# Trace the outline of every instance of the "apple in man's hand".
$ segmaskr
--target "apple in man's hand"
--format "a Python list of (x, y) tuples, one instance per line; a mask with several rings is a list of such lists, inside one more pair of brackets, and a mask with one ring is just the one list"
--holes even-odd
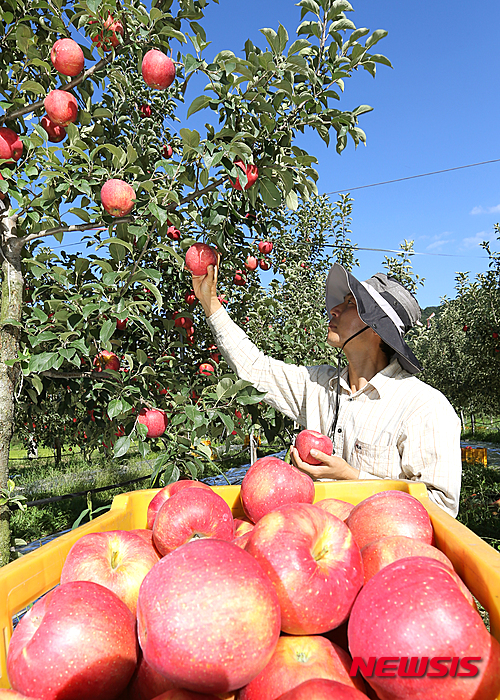
[(330, 456), (333, 452), (333, 444), (331, 439), (327, 436), (317, 431), (311, 430), (303, 430), (296, 435), (295, 446), (299, 453), (299, 457), (308, 464), (315, 465), (321, 464), (321, 461), (311, 456), (310, 452), (312, 449), (317, 450)]
[(186, 268), (195, 276), (202, 276), (207, 274), (207, 269), (209, 265), (217, 266), (217, 255), (213, 248), (212, 248), (206, 244), (198, 242), (192, 245), (186, 252), (185, 261)]

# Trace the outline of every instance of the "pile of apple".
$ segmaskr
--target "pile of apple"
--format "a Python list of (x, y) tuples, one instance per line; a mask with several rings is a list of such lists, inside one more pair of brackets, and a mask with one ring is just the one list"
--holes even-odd
[[(470, 593), (445, 555), (433, 546), (433, 530), (427, 511), (417, 499), (401, 491), (382, 491), (355, 505), (331, 498), (313, 504), (315, 489), (311, 477), (272, 455), (255, 461), (243, 480), (240, 493), (245, 519), (235, 519), (227, 503), (207, 485), (196, 481), (178, 481), (160, 490), (149, 503), (146, 529), (92, 533), (82, 536), (72, 547), (63, 566), (60, 585), (37, 601), (16, 627), (7, 653), (9, 681), (17, 696), (52, 700), (214, 700), (218, 698), (245, 700), (360, 700), (364, 698), (442, 700), (493, 700), (500, 691), (500, 644), (487, 632)], [(480, 659), (476, 676), (450, 672), (406, 677), (392, 673), (372, 676), (350, 675), (352, 657), (384, 659), (439, 657), (446, 663), (466, 656)], [(311, 444), (306, 433), (299, 442), (302, 456), (307, 458)]]

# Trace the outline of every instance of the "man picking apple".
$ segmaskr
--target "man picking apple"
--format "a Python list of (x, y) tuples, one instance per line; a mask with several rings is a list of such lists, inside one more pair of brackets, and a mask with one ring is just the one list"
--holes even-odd
[[(333, 456), (313, 449), (310, 453), (320, 464), (309, 464), (300, 459), (297, 449), (292, 447), (292, 458), (295, 465), (316, 479), (398, 479), (420, 481), (426, 484), (431, 499), (454, 517), (458, 511), (461, 480), (460, 420), (444, 395), (415, 377), (422, 367), (404, 340), (404, 336), (420, 319), (420, 309), (416, 299), (395, 279), (380, 272), (365, 281), (359, 281), (342, 266), (335, 263), (329, 273), (326, 286), (326, 306), (329, 317), (327, 343), (338, 350), (337, 367), (330, 365), (305, 367), (287, 364), (265, 356), (230, 318), (217, 298), (217, 268), (210, 265), (205, 276), (193, 276), (193, 289), (203, 307), (220, 351), (239, 377), (251, 382), (260, 391), (267, 393), (265, 401), (306, 428), (329, 436), (334, 444)], [(343, 369), (339, 363), (343, 351), (349, 363)]]

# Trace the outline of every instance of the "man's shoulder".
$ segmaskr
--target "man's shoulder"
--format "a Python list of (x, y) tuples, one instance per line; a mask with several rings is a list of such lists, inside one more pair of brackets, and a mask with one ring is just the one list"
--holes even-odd
[[(409, 404), (410, 402), (414, 409), (427, 407), (433, 411), (438, 407), (444, 410), (450, 410), (454, 412), (452, 405), (443, 393), (415, 376), (408, 373), (403, 370), (399, 378), (401, 380), (398, 387), (398, 391), (405, 394)], [(397, 382), (397, 377), (393, 379)]]
[(335, 377), (337, 373), (337, 368), (331, 365), (327, 364), (322, 365), (308, 366), (305, 368), (309, 374), (310, 380), (316, 383), (326, 386), (330, 384), (331, 379)]

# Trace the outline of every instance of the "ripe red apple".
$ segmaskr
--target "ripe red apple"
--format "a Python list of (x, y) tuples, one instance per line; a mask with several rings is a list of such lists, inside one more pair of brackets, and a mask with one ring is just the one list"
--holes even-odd
[(367, 696), (355, 688), (333, 680), (315, 678), (307, 681), (280, 696), (279, 700), (318, 700), (366, 700)]
[[(4, 200), (6, 196), (7, 195), (0, 191), (0, 200)], [(0, 173), (0, 180), (4, 180), (3, 176)], [(26, 302), (29, 303), (31, 303), (31, 301)]]
[(187, 291), (184, 297), (185, 302), (190, 306), (195, 304), (197, 300), (194, 290)]
[[(258, 170), (257, 166), (253, 164), (249, 164), (245, 165), (242, 160), (238, 160), (234, 162), (235, 166), (245, 173), (247, 178), (247, 182), (244, 187), (245, 190), (247, 190), (254, 185), (258, 178)], [(233, 188), (237, 190), (242, 191), (243, 189), (238, 176), (235, 182), (231, 181)]]
[(128, 319), (127, 317), (126, 319), (122, 320), (117, 319), (116, 324), (117, 329), (122, 331), (126, 328)]
[(180, 491), (164, 502), (158, 512), (153, 525), (153, 541), (163, 557), (182, 545), (201, 538), (216, 538), (227, 541), (234, 540), (234, 522), (231, 510), (226, 502), (212, 490), (189, 488)]
[(248, 532), (252, 531), (255, 525), (247, 520), (238, 519), (234, 519), (235, 534), (235, 538), (239, 537)]
[(109, 531), (88, 534), (81, 537), (72, 547), (64, 563), (61, 574), (61, 583), (72, 581), (93, 581), (113, 591), (129, 608), (135, 616), (140, 585), (145, 576), (160, 558), (152, 544), (133, 532), (125, 531)]
[(148, 438), (157, 438), (164, 434), (168, 424), (168, 419), (165, 411), (158, 409), (154, 409), (142, 408), (138, 415), (137, 422), (146, 425), (148, 430), (147, 435)]
[(453, 571), (453, 566), (451, 562), (445, 554), (435, 547), (423, 541), (408, 537), (400, 536), (389, 536), (376, 541), (362, 548), (361, 552), (363, 561), (365, 579), (365, 583), (383, 568), (395, 561), (412, 556), (421, 556), (433, 558), (439, 561)]
[(178, 317), (178, 312), (177, 312), (173, 314), (174, 319), (174, 326), (187, 329), (193, 326), (193, 319), (189, 317), (179, 316)]
[(280, 506), (291, 503), (313, 503), (315, 491), (314, 483), (308, 475), (301, 472), (293, 466), (273, 456), (268, 456), (256, 460), (246, 473), (242, 481), (240, 494), (243, 507), (246, 514), (251, 521), (255, 523), (267, 513)]
[[(385, 677), (374, 673), (368, 680), (381, 700), (402, 700), (410, 697), (434, 700), (453, 697), (465, 700), (495, 698), (500, 691), (500, 645), (489, 633), (480, 616), (464, 598), (449, 569), (437, 560), (424, 557), (411, 557), (393, 562), (374, 575), (363, 588), (354, 604), (348, 626), (349, 647), (353, 657), (362, 657), (366, 662), (371, 657), (413, 657), (425, 665), (429, 657), (447, 660), (442, 673), (429, 667), (430, 673), (416, 677), (398, 675), (398, 664), (393, 665)], [(453, 658), (463, 659), (463, 657), (476, 657), (482, 661), (478, 665), (479, 672), (475, 676), (461, 677), (448, 671)], [(464, 668), (458, 673), (467, 673)]]
[(321, 634), (337, 627), (347, 619), (355, 598), (363, 584), (363, 568), (360, 550), (347, 526), (339, 519), (329, 513), (310, 504), (296, 503), (280, 507), (265, 515), (256, 523), (245, 549), (256, 558), (275, 586), (280, 603), (282, 620), (281, 625), (282, 631), (297, 635)]
[(6, 127), (0, 126), (0, 158), (10, 162), (18, 161), (21, 156), (23, 151), (23, 145), (18, 135), (12, 130)]
[(172, 225), (173, 226), (168, 226), (167, 231), (167, 237), (171, 239), (172, 240), (176, 240), (176, 241), (180, 239), (180, 232), (176, 227)]
[[(279, 640), (275, 651), (270, 661), (263, 671), (246, 686), (240, 692), (239, 700), (275, 700), (292, 689), (311, 679), (328, 679), (337, 681), (350, 688), (358, 688), (364, 691), (364, 682), (358, 678), (351, 679), (349, 675), (351, 659), (348, 653), (322, 636), (282, 636)], [(315, 700), (317, 696), (311, 695), (307, 700)]]
[(239, 269), (235, 271), (233, 279), (233, 283), (238, 286), (245, 286), (247, 281), (246, 275)]
[(173, 153), (173, 149), (171, 145), (169, 144), (168, 144), (163, 147), (162, 151), (164, 158), (168, 158), (167, 159), (171, 157)]
[(147, 104), (142, 104), (139, 110), (142, 115), (146, 117), (150, 117), (152, 113), (151, 106)]
[(333, 451), (333, 444), (331, 439), (317, 431), (311, 430), (303, 430), (296, 435), (295, 446), (299, 453), (299, 457), (305, 462), (312, 465), (318, 465), (322, 463), (310, 455), (310, 450), (313, 449), (318, 450), (328, 455), (332, 455)]
[[(118, 20), (114, 20), (113, 16), (108, 11), (108, 16), (104, 23), (104, 31), (93, 37), (92, 40), (98, 47), (102, 47), (105, 52), (109, 52), (114, 48), (118, 47), (121, 42), (119, 37), (124, 37), (124, 29), (122, 23)], [(92, 20), (90, 24), (94, 23)]]
[(185, 258), (185, 266), (194, 276), (201, 276), (207, 274), (207, 269), (209, 265), (217, 266), (217, 256), (215, 251), (209, 246), (203, 243), (195, 243), (187, 250)]
[(147, 575), (140, 589), (138, 605), (138, 634), (141, 647), (147, 663), (173, 683), (185, 689), (201, 692), (223, 693), (240, 688), (261, 672), (271, 658), (279, 638), (280, 622), (279, 604), (272, 584), (252, 556), (232, 543), (214, 539), (201, 539), (180, 547), (159, 561)]
[(0, 700), (30, 700), (28, 697), (10, 689), (0, 689)]
[(273, 243), (270, 241), (260, 241), (258, 244), (258, 248), (260, 253), (266, 255), (271, 253), (273, 249)]
[(431, 522), (427, 511), (419, 501), (409, 494), (399, 491), (392, 490), (379, 492), (365, 499), (353, 508), (346, 522), (360, 548), (384, 537), (393, 536), (404, 536), (418, 539), (429, 544), (433, 544), (433, 531)]
[(66, 136), (66, 130), (61, 126), (55, 123), (46, 115), (41, 118), (40, 124), (47, 133), (49, 142), (57, 143), (62, 141)]
[(174, 62), (162, 52), (156, 49), (152, 49), (145, 54), (142, 63), (142, 76), (146, 84), (150, 87), (161, 90), (165, 89), (173, 83), (176, 71)]
[(160, 695), (174, 687), (172, 683), (168, 681), (147, 663), (139, 649), (139, 660), (133, 676), (126, 690), (123, 700), (152, 700), (162, 696)]
[(169, 498), (185, 488), (199, 488), (212, 491), (211, 487), (203, 482), (192, 480), (180, 480), (167, 485), (158, 492), (151, 501), (148, 507), (147, 514), (147, 529), (152, 530), (156, 516), (164, 502), (168, 500)]
[(259, 266), (262, 270), (266, 271), (270, 269), (271, 267), (271, 263), (268, 261), (264, 259), (260, 259), (259, 262)]
[(134, 671), (137, 661), (135, 618), (128, 608), (113, 592), (98, 584), (84, 581), (73, 581), (59, 586), (51, 591), (35, 604), (21, 620), (14, 631), (8, 651), (7, 663), (8, 675), (12, 688), (23, 694), (48, 700), (111, 700), (117, 697), (126, 687)]
[(216, 696), (212, 694), (209, 695), (204, 693), (191, 692), (191, 691), (178, 688), (179, 689), (173, 689), (166, 692), (160, 696), (155, 700), (218, 700), (222, 696), (218, 695)]
[(245, 268), (250, 271), (255, 271), (258, 265), (259, 264), (257, 259), (253, 256), (248, 256), (245, 263)]
[(84, 67), (84, 55), (80, 46), (73, 40), (69, 38), (63, 38), (56, 41), (52, 47), (50, 56), (52, 64), (57, 71), (64, 75), (73, 77), (81, 73)]
[(352, 504), (335, 498), (327, 498), (314, 503), (315, 506), (323, 509), (345, 522), (348, 516), (354, 507)]
[(64, 127), (71, 123), (75, 122), (78, 114), (78, 104), (74, 95), (69, 92), (61, 90), (53, 90), (44, 98), (44, 104), (48, 117), (56, 124)]
[(118, 357), (115, 353), (105, 350), (103, 350), (94, 358), (93, 363), (95, 371), (99, 372), (111, 370), (118, 371), (120, 367), (120, 361)]
[(135, 204), (136, 196), (134, 189), (127, 183), (120, 179), (110, 179), (101, 187), (101, 201), (104, 208), (111, 216), (126, 216), (131, 212)]
[(209, 363), (202, 363), (199, 367), (198, 372), (199, 374), (206, 375), (212, 375), (215, 371), (214, 367)]

